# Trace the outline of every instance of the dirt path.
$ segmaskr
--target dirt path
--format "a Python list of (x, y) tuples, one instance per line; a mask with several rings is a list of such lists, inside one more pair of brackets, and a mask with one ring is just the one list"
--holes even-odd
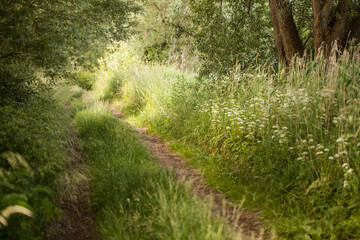
[(89, 178), (87, 177), (85, 160), (86, 158), (79, 145), (79, 140), (77, 137), (68, 145), (69, 153), (69, 160), (65, 165), (65, 172), (60, 181), (60, 199), (57, 203), (61, 210), (61, 218), (53, 222), (47, 232), (47, 239), (52, 240), (93, 240), (97, 239), (96, 227), (89, 206), (91, 194), (89, 186)]
[[(183, 157), (173, 152), (169, 148), (169, 142), (163, 142), (161, 138), (157, 136), (153, 136), (146, 131), (146, 129), (131, 125), (139, 133), (142, 142), (148, 149), (152, 156), (160, 161), (164, 167), (174, 172), (176, 178), (183, 181), (191, 183), (191, 191), (201, 199), (208, 198), (213, 199), (214, 210), (214, 214), (218, 214), (227, 220), (229, 224), (237, 234), (238, 237), (243, 240), (252, 239), (270, 239), (270, 233), (266, 232), (264, 233), (261, 220), (259, 219), (260, 215), (260, 211), (250, 211), (240, 208), (231, 203), (223, 194), (215, 190), (204, 182), (206, 182), (204, 177), (198, 169), (192, 168), (188, 165)], [(123, 116), (116, 111), (113, 107), (112, 111), (114, 115), (119, 118), (123, 118)]]

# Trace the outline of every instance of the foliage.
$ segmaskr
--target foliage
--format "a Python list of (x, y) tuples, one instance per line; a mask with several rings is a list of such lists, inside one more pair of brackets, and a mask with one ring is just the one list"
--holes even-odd
[(142, 60), (146, 62), (171, 63), (175, 64), (181, 69), (193, 70), (198, 62), (197, 60), (196, 47), (194, 40), (187, 32), (191, 25), (189, 5), (189, 1), (185, 0), (142, 0), (140, 5), (143, 10), (137, 17), (139, 24), (137, 27), (138, 34), (131, 40), (136, 43), (136, 48), (142, 57)]
[(22, 0), (12, 1), (6, 0), (0, 2), (0, 19), (1, 23), (0, 30), (0, 81), (1, 85), (0, 92), (9, 101), (16, 101), (29, 95), (31, 89), (41, 90), (30, 86), (34, 83), (38, 84), (42, 81), (41, 76), (50, 77), (63, 76), (80, 66), (89, 67), (94, 65), (109, 42), (123, 40), (129, 33), (134, 24), (131, 20), (131, 14), (139, 9), (130, 1), (108, 0), (95, 0), (79, 1), (57, 0), (35, 1)]
[[(131, 121), (144, 125), (156, 132), (194, 147), (198, 146), (210, 156), (192, 157), (195, 165), (204, 169), (212, 183), (235, 198), (242, 199), (242, 194), (247, 194), (247, 205), (261, 206), (269, 211), (265, 213), (272, 218), (279, 234), (290, 239), (346, 239), (359, 237), (359, 167), (359, 117), (358, 100), (359, 90), (358, 81), (360, 73), (357, 67), (359, 63), (359, 48), (341, 55), (334, 49), (331, 58), (327, 60), (321, 55), (314, 60), (298, 59), (287, 72), (281, 71), (275, 75), (264, 67), (249, 69), (221, 79), (197, 78), (159, 66), (138, 67), (135, 75), (130, 71), (121, 91), (137, 97), (124, 99), (125, 109), (130, 108), (127, 113), (132, 113)], [(142, 99), (141, 104), (133, 104), (138, 99)]]
[(100, 232), (108, 239), (229, 239), (225, 232), (223, 223), (213, 218), (209, 206), (190, 196), (186, 188), (174, 180), (170, 174), (157, 163), (153, 161), (139, 141), (131, 127), (124, 122), (112, 116), (103, 103), (94, 101), (88, 108), (81, 111), (76, 115), (75, 121), (83, 142), (84, 149), (88, 156), (91, 178), (92, 197), (91, 201), (92, 209), (97, 218)]
[[(59, 211), (54, 203), (57, 196), (57, 178), (67, 157), (66, 143), (71, 139), (70, 126), (70, 118), (62, 102), (49, 95), (33, 96), (29, 102), (25, 103), (0, 107), (0, 196), (0, 204), (1, 214), (7, 222), (6, 226), (0, 224), (0, 239), (38, 239), (44, 236), (43, 230), (50, 220), (59, 217)], [(61, 94), (63, 101), (67, 101), (65, 93), (71, 98), (73, 90), (67, 88)], [(24, 214), (14, 214), (8, 215), (9, 211), (13, 213), (19, 212)], [(29, 214), (25, 209), (29, 210), (34, 214)], [(25, 215), (33, 215), (31, 218)], [(8, 217), (3, 216), (6, 212)]]
[(73, 80), (75, 84), (85, 90), (91, 90), (96, 80), (96, 75), (93, 73), (89, 71), (84, 70), (80, 70), (72, 74), (73, 76)]
[(273, 45), (272, 35), (270, 22), (271, 21), (268, 4), (264, 0), (249, 1), (225, 0), (223, 1), (207, 0), (201, 1), (190, 1), (189, 5), (192, 12), (191, 19), (193, 24), (192, 35), (196, 41), (196, 46), (200, 53), (200, 57), (203, 64), (202, 69), (202, 73), (208, 75), (212, 73), (227, 74), (233, 72), (235, 66), (240, 64), (245, 68), (258, 62), (262, 63), (267, 60), (273, 58), (271, 50)]

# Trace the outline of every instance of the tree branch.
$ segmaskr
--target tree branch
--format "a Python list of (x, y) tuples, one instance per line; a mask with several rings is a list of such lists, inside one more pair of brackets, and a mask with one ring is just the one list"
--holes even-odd
[(11, 53), (1, 56), (0, 59), (1, 59), (13, 56), (19, 55), (22, 53), (20, 52), (11, 52)]

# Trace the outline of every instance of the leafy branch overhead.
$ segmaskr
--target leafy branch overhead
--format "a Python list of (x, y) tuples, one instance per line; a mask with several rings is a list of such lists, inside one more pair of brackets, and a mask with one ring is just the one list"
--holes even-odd
[[(131, 32), (135, 23), (132, 19), (132, 14), (138, 12), (139, 8), (132, 1), (104, 0), (94, 0), (80, 1), (58, 0), (32, 1), (26, 0), (5, 0), (0, 2), (0, 61), (1, 69), (0, 80), (3, 86), (18, 82), (34, 82), (36, 71), (41, 70), (48, 76), (52, 77), (62, 75), (79, 66), (91, 67), (103, 53), (108, 43), (125, 39)], [(16, 69), (19, 65), (23, 66), (23, 71), (19, 72)]]

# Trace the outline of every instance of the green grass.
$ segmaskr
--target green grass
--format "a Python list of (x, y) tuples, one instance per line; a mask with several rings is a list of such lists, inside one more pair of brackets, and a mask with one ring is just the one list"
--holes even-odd
[(58, 178), (62, 171), (63, 165), (68, 158), (67, 143), (72, 140), (70, 115), (66, 108), (73, 97), (79, 94), (79, 89), (71, 87), (60, 87), (47, 93), (32, 96), (27, 102), (9, 104), (0, 106), (0, 205), (0, 211), (10, 206), (19, 205), (32, 211), (33, 218), (20, 213), (13, 214), (7, 219), (8, 225), (4, 226), (0, 224), (0, 239), (40, 239), (44, 237), (44, 229), (51, 220), (59, 217), (60, 210), (55, 205), (58, 196)]
[(359, 130), (360, 126), (359, 95), (359, 49), (352, 49), (351, 53), (340, 55), (333, 54), (328, 60), (320, 56), (314, 60), (300, 60), (287, 72), (272, 73), (262, 66), (245, 72), (238, 72), (229, 77), (217, 78), (199, 78), (177, 71), (171, 67), (157, 66), (137, 66), (123, 70), (126, 77), (121, 90), (123, 94), (122, 106), (130, 121), (148, 127), (151, 131), (177, 141), (181, 151), (190, 155), (192, 164), (203, 169), (212, 185), (220, 189), (236, 201), (246, 197), (246, 206), (257, 206), (265, 210), (265, 216), (271, 219), (279, 235), (289, 239), (348, 239), (360, 237), (359, 195), (360, 147)]
[(212, 216), (209, 204), (199, 200), (189, 194), (187, 188), (173, 179), (172, 175), (151, 158), (144, 147), (140, 144), (136, 134), (127, 123), (112, 116), (103, 102), (93, 102), (88, 108), (81, 111), (76, 115), (75, 122), (83, 143), (84, 149), (88, 157), (91, 179), (91, 188), (92, 192), (91, 209), (95, 214), (98, 224), (100, 233), (107, 239), (177, 239), (230, 239), (223, 223)]

